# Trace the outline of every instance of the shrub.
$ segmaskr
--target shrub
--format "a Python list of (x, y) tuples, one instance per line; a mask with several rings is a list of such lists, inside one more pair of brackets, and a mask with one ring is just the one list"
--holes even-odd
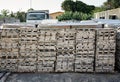
[(59, 21), (72, 20), (78, 20), (76, 21), (84, 20), (88, 20), (92, 18), (92, 15), (91, 14), (87, 14), (80, 12), (73, 12), (75, 13), (71, 12), (65, 12), (64, 14), (57, 17), (57, 18)]

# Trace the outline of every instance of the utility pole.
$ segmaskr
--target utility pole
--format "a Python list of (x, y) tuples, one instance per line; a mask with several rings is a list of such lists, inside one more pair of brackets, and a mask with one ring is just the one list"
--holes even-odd
[(30, 0), (30, 8), (32, 8), (32, 0)]

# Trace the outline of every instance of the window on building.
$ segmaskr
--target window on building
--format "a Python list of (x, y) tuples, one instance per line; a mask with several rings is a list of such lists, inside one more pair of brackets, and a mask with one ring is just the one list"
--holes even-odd
[(111, 15), (110, 14), (109, 19), (117, 19), (117, 16), (115, 15)]
[(105, 17), (100, 17), (100, 19), (105, 19)]

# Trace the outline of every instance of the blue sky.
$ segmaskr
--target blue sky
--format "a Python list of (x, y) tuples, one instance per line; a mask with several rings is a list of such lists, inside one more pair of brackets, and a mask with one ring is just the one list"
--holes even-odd
[[(21, 11), (27, 11), (30, 7), (30, 1), (32, 4), (31, 5), (33, 9), (38, 10), (49, 10), (50, 12), (50, 13), (58, 11), (61, 11), (61, 3), (65, 0), (0, 0), (0, 11), (3, 9), (9, 9), (7, 10), (15, 12), (20, 10)], [(87, 4), (92, 5), (99, 6), (103, 4), (103, 2), (107, 1), (105, 0), (80, 0)]]

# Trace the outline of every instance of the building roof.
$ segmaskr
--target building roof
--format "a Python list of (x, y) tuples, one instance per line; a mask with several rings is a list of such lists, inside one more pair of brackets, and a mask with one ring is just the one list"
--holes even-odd
[(63, 12), (60, 11), (56, 12), (50, 13), (50, 15), (60, 13), (65, 13)]
[(94, 14), (100, 13), (107, 12), (111, 11), (120, 10), (120, 8), (117, 8), (108, 10), (97, 12)]

